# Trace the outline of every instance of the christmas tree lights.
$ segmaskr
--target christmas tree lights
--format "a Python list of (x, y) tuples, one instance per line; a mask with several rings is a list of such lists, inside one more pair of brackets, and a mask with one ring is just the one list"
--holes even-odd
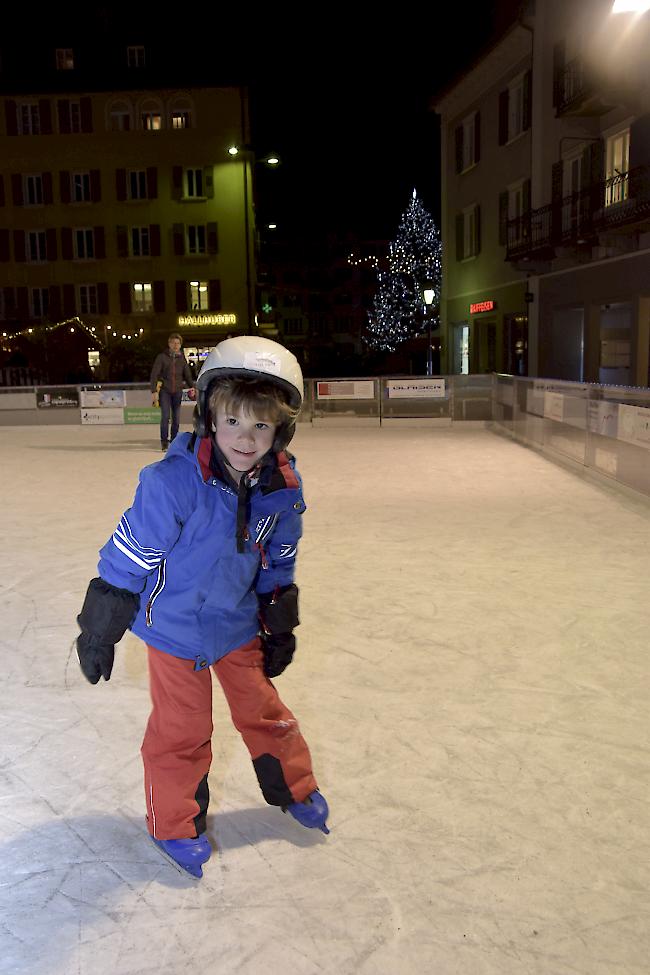
[(433, 290), (434, 296), (429, 314), (433, 315), (433, 324), (437, 323), (441, 281), (441, 244), (439, 232), (432, 217), (420, 202), (414, 188), (412, 198), (401, 219), (396, 238), (389, 244), (388, 269), (378, 273), (378, 289), (374, 297), (365, 337), (368, 347), (378, 351), (392, 351), (402, 342), (422, 332), (424, 323), (424, 304), (423, 291), (425, 287)]

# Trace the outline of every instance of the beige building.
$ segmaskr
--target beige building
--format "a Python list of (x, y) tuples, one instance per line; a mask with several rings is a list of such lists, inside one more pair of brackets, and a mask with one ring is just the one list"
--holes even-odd
[(109, 91), (86, 90), (74, 67), (74, 50), (51, 51), (57, 69), (46, 89), (32, 90), (24, 82), (9, 91), (12, 79), (5, 77), (0, 118), (0, 319), (7, 334), (77, 316), (105, 343), (153, 338), (162, 342), (171, 330), (182, 333), (186, 348), (205, 349), (230, 332), (246, 332), (253, 323), (255, 307), (254, 219), (251, 157), (245, 152), (230, 156), (229, 146), (246, 147), (250, 141), (246, 91), (217, 87), (145, 88), (138, 74), (138, 58), (145, 59), (145, 48), (123, 48), (123, 58), (134, 69), (125, 86)]
[(614, 384), (648, 385), (650, 318), (650, 78), (646, 67), (650, 35), (649, 16), (614, 13), (612, 1), (539, 0), (526, 6), (527, 13), (456, 83), (436, 99), (434, 107), (442, 118), (442, 228), (444, 252), (442, 315), (443, 348), (448, 372), (499, 371)]

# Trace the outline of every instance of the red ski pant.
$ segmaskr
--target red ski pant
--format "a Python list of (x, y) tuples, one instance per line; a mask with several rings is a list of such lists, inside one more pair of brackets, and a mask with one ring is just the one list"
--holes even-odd
[[(175, 839), (195, 837), (204, 831), (209, 795), (207, 779), (212, 757), (212, 682), (210, 668), (194, 670), (194, 661), (176, 657), (147, 645), (152, 706), (141, 749), (143, 761), (149, 831), (158, 839)], [(259, 639), (255, 638), (219, 660), (213, 667), (228, 702), (233, 723), (247, 745), (264, 796), (270, 804), (282, 805), (305, 799), (317, 786), (312, 771), (309, 751), (291, 711), (282, 703), (275, 688), (263, 673), (263, 657)]]

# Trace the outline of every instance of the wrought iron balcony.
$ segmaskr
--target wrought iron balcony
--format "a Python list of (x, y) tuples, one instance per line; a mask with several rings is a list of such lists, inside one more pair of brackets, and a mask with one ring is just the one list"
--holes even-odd
[(650, 165), (646, 165), (595, 183), (578, 192), (526, 213), (519, 217), (508, 221), (506, 261), (538, 259), (547, 260), (557, 256), (557, 249), (595, 243), (600, 234), (628, 233), (634, 230), (650, 230)]

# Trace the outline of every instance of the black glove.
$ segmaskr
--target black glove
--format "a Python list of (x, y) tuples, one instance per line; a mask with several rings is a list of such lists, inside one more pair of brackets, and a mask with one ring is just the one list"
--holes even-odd
[(262, 636), (262, 647), (264, 654), (264, 673), (270, 678), (279, 676), (291, 662), (295, 651), (296, 645), (295, 636), (291, 633), (283, 634), (268, 634)]
[(96, 638), (82, 632), (77, 639), (76, 644), (79, 661), (83, 674), (92, 685), (96, 684), (102, 675), (107, 682), (110, 678), (114, 660), (114, 645), (99, 643)]
[(107, 682), (112, 672), (115, 645), (122, 638), (127, 628), (132, 624), (140, 605), (139, 594), (112, 586), (99, 577), (90, 581), (81, 612), (76, 619), (82, 631), (77, 640), (77, 652), (82, 672), (91, 684), (96, 684), (102, 675)]

